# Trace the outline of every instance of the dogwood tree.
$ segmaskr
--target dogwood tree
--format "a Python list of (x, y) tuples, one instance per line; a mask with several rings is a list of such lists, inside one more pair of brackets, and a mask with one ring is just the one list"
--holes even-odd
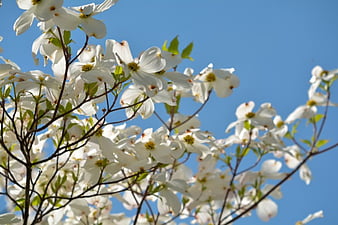
[[(307, 164), (309, 159), (336, 148), (338, 143), (329, 143), (322, 135), (329, 109), (338, 105), (330, 101), (332, 86), (337, 78), (338, 70), (328, 71), (319, 66), (313, 67), (308, 94), (308, 100), (283, 119), (271, 103), (264, 103), (258, 106), (252, 101), (242, 103), (234, 110), (237, 120), (226, 126), (224, 138), (216, 139), (211, 132), (202, 130), (198, 114), (207, 104), (212, 92), (221, 98), (229, 97), (241, 83), (233, 68), (214, 68), (211, 63), (201, 71), (178, 67), (182, 61), (191, 59), (192, 43), (181, 49), (177, 37), (159, 47), (149, 47), (136, 57), (132, 55), (128, 41), (107, 39), (102, 46), (91, 44), (91, 39), (103, 39), (106, 35), (105, 23), (96, 19), (96, 15), (110, 9), (118, 0), (106, 0), (101, 3), (65, 8), (62, 0), (17, 0), (18, 7), (24, 11), (12, 27), (18, 36), (31, 28), (33, 21), (37, 20), (41, 34), (32, 44), (33, 58), (37, 64), (42, 60), (46, 68), (51, 68), (51, 73), (41, 70), (22, 71), (14, 61), (1, 57), (3, 62), (0, 66), (0, 155), (0, 193), (7, 203), (8, 213), (0, 215), (0, 224), (184, 224), (182, 223), (230, 225), (255, 211), (260, 220), (267, 221), (278, 213), (278, 199), (282, 197), (280, 186), (297, 173), (307, 185), (311, 180), (311, 171)], [(297, 135), (298, 121), (305, 121), (313, 128), (310, 138), (300, 140)], [(80, 49), (75, 49), (72, 33), (77, 30), (81, 30), (85, 40)], [(194, 99), (196, 111), (188, 115), (181, 113), (186, 99)], [(163, 124), (159, 127), (146, 127), (146, 122), (154, 114)], [(316, 218), (324, 216), (321, 210), (296, 223), (302, 225)], [(145, 119), (144, 127), (124, 124), (138, 117)], [(158, 111), (159, 107), (166, 107), (163, 115)], [(289, 168), (288, 172), (280, 171), (283, 165)]]

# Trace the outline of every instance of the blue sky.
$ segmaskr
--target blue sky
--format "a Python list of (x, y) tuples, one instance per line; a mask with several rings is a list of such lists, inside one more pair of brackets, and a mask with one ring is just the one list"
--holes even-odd
[[(196, 73), (212, 62), (216, 68), (234, 67), (241, 81), (240, 87), (236, 89), (233, 95), (225, 99), (219, 99), (215, 95), (206, 110), (199, 114), (203, 124), (202, 128), (212, 131), (219, 138), (225, 137), (224, 131), (227, 125), (235, 119), (234, 113), (238, 105), (249, 100), (255, 101), (257, 106), (270, 101), (284, 119), (297, 106), (306, 102), (311, 69), (316, 65), (320, 65), (329, 70), (338, 68), (338, 2), (334, 0), (236, 0), (128, 0), (121, 0), (112, 8), (98, 17), (107, 23), (108, 34), (106, 38), (128, 41), (135, 56), (150, 46), (161, 46), (164, 40), (170, 40), (178, 34), (183, 47), (193, 40), (195, 47), (192, 54), (193, 62), (187, 61), (180, 67), (181, 71), (187, 66), (194, 68)], [(293, 224), (297, 221), (318, 210), (323, 209), (325, 217), (310, 224), (335, 224), (338, 219), (337, 207), (338, 195), (337, 163), (338, 149), (315, 158), (309, 164), (314, 177), (310, 187), (306, 185), (296, 176), (282, 187), (284, 198), (277, 201), (280, 207), (278, 216), (270, 222), (275, 225)], [(0, 35), (5, 37), (0, 45), (5, 49), (3, 55), (18, 63), (23, 70), (35, 70), (30, 51), (32, 41), (38, 36), (38, 29), (34, 27), (17, 38), (9, 25), (22, 13), (15, 6), (14, 0), (3, 0), (3, 5), (0, 9)], [(337, 140), (337, 130), (338, 120), (331, 119), (324, 134), (333, 142)], [(258, 220), (254, 215), (252, 219), (242, 219), (236, 224), (267, 224)], [(75, 0), (65, 0), (66, 4), (80, 5), (93, 1)], [(338, 91), (334, 90), (333, 100), (338, 100)], [(92, 40), (92, 43), (104, 44), (104, 40)], [(338, 115), (337, 110), (332, 110), (330, 117)], [(149, 126), (158, 126), (159, 122), (154, 120)], [(187, 108), (193, 107), (187, 104)]]

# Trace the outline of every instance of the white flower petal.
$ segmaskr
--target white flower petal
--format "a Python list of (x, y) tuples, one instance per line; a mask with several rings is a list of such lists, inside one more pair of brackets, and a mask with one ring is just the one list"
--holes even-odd
[(28, 10), (29, 9), (33, 6), (32, 1), (24, 0), (16, 0), (16, 2), (19, 8), (24, 10)]
[(44, 0), (42, 1), (40, 1), (35, 5), (31, 8), (34, 8), (34, 15), (41, 21), (45, 21), (49, 20), (53, 17), (55, 12), (60, 8), (61, 8), (63, 4), (63, 0), (47, 0), (49, 1)]
[[(160, 195), (165, 198), (162, 201), (165, 199), (165, 203), (174, 213), (176, 215), (180, 212), (181, 206), (181, 204), (177, 196), (172, 192), (168, 190), (164, 189), (165, 190), (160, 191)], [(161, 201), (160, 199), (159, 201)]]
[(62, 29), (67, 30), (75, 30), (79, 24), (80, 22), (80, 20), (78, 16), (72, 11), (66, 8), (61, 8), (59, 9), (58, 9), (53, 18), (53, 22)]
[(232, 91), (229, 87), (229, 82), (223, 79), (217, 79), (213, 84), (213, 86), (217, 96), (221, 98), (222, 98), (229, 96), (232, 92)]
[(166, 65), (164, 69), (164, 70), (168, 70), (175, 67), (182, 62), (182, 57), (178, 54), (174, 54), (170, 52), (164, 51), (161, 52), (162, 56), (166, 61)]
[(317, 65), (317, 66), (314, 67), (311, 72), (312, 76), (310, 80), (310, 83), (314, 83), (318, 78), (320, 78), (321, 75), (323, 71), (323, 68), (322, 67)]
[(300, 223), (303, 225), (317, 218), (321, 218), (324, 217), (323, 212), (322, 210), (319, 211), (312, 214), (310, 214)]
[(29, 28), (30, 28), (33, 22), (34, 18), (34, 16), (31, 10), (28, 10), (21, 14), (19, 18), (15, 21), (13, 28), (15, 31), (17, 36), (23, 33)]
[(299, 172), (301, 180), (302, 179), (308, 186), (310, 183), (312, 178), (312, 174), (309, 168), (305, 163), (304, 165), (302, 165)]
[(140, 57), (139, 61), (139, 65), (144, 72), (151, 73), (155, 73), (161, 71), (165, 66), (165, 59), (161, 57), (161, 50), (157, 47), (152, 47), (143, 52)]
[(177, 72), (167, 72), (162, 76), (164, 76), (172, 81), (173, 81), (175, 86), (184, 89), (191, 89), (192, 85), (191, 78), (188, 76), (184, 74)]
[(272, 218), (276, 216), (278, 211), (278, 207), (276, 203), (270, 199), (267, 198), (267, 199), (262, 200), (258, 205), (256, 211), (257, 215), (260, 219), (264, 221), (268, 221)]
[(146, 93), (149, 97), (151, 97), (155, 95), (161, 90), (164, 88), (165, 81), (154, 75), (142, 71), (138, 71), (132, 74), (132, 78), (135, 84), (145, 87)]
[(261, 167), (261, 172), (265, 174), (269, 174), (276, 173), (281, 169), (282, 165), (282, 163), (276, 160), (271, 159), (269, 160), (264, 161)]
[(19, 223), (21, 221), (18, 217), (17, 218), (15, 214), (9, 213), (4, 213), (6, 214), (1, 214), (0, 217), (0, 224), (10, 224)]
[(317, 111), (317, 108), (314, 106), (310, 107), (306, 105), (305, 105), (297, 107), (290, 115), (289, 115), (285, 121), (287, 123), (291, 123), (298, 119), (305, 118), (309, 119), (310, 118), (314, 116)]
[(112, 40), (113, 44), (112, 50), (113, 49), (114, 56), (116, 56), (119, 61), (123, 61), (119, 63), (122, 63), (127, 64), (134, 61), (133, 60), (133, 59), (128, 42), (126, 41), (118, 42), (114, 40)]
[(91, 37), (92, 36), (98, 39), (101, 39), (105, 37), (106, 35), (106, 28), (105, 24), (101, 21), (98, 20), (91, 17), (87, 17), (89, 18), (83, 19), (81, 24), (83, 29), (87, 35)]
[(98, 13), (100, 13), (107, 10), (117, 2), (119, 1), (117, 0), (105, 0), (104, 2), (98, 5), (96, 5), (93, 11), (92, 15), (94, 15)]
[(252, 112), (253, 108), (254, 108), (255, 104), (253, 101), (249, 101), (249, 102), (244, 103), (239, 106), (236, 110), (236, 115), (238, 119), (243, 118), (245, 118), (247, 113)]

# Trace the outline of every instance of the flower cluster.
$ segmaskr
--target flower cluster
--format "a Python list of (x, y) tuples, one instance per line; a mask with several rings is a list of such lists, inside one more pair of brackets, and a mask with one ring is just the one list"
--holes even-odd
[[(237, 119), (227, 127), (226, 132), (235, 131), (230, 136), (218, 140), (210, 133), (201, 129), (198, 113), (207, 103), (212, 92), (222, 98), (230, 96), (240, 83), (232, 68), (214, 69), (212, 63), (196, 75), (191, 67), (179, 72), (178, 67), (183, 59), (191, 59), (192, 43), (180, 52), (177, 36), (168, 46), (148, 48), (137, 57), (133, 57), (127, 41), (106, 40), (104, 45), (89, 44), (90, 37), (102, 38), (107, 34), (104, 23), (92, 17), (114, 6), (117, 0), (106, 0), (102, 3), (66, 8), (61, 0), (17, 0), (18, 7), (26, 11), (15, 21), (14, 29), (18, 35), (25, 32), (36, 18), (42, 33), (32, 44), (33, 59), (38, 61), (38, 54), (43, 57), (45, 66), (51, 63), (52, 75), (39, 70), (23, 72), (14, 62), (2, 58), (3, 62), (0, 66), (0, 121), (0, 182), (1, 194), (7, 198), (9, 214), (0, 215), (0, 223), (43, 224), (176, 224), (175, 220), (201, 224), (230, 224), (241, 217), (248, 216), (255, 209), (258, 217), (265, 221), (275, 216), (279, 208), (274, 200), (282, 197), (280, 186), (294, 173), (299, 171), (301, 179), (310, 184), (311, 172), (306, 163), (309, 158), (327, 149), (319, 150), (328, 141), (320, 139), (320, 129), (315, 132), (311, 141), (305, 141), (307, 148), (295, 141), (296, 132), (289, 127), (294, 121), (306, 118), (315, 127), (327, 114), (318, 114), (318, 107), (338, 106), (329, 100), (330, 88), (337, 76), (337, 71), (326, 71), (318, 67), (313, 68), (308, 102), (291, 113), (284, 122), (270, 103), (263, 103), (256, 112), (253, 100), (240, 104), (235, 113)], [(162, 122), (162, 126), (156, 129), (150, 127), (128, 126), (124, 123), (139, 117), (147, 119), (154, 115)], [(84, 31), (87, 40), (75, 54), (72, 49), (72, 31), (78, 29)], [(182, 101), (190, 98), (200, 105), (192, 115), (181, 114)], [(165, 105), (166, 115), (158, 114), (156, 108)], [(281, 158), (292, 172), (285, 172)], [(119, 212), (123, 207), (133, 213)]]

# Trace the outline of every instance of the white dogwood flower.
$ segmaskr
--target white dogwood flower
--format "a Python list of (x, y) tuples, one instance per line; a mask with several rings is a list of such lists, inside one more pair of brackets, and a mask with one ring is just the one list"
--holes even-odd
[(208, 90), (214, 89), (218, 97), (223, 97), (221, 98), (227, 97), (232, 94), (233, 89), (239, 86), (239, 80), (237, 76), (233, 74), (234, 70), (233, 68), (227, 69), (213, 69), (213, 65), (209, 63), (209, 66), (203, 70), (202, 70), (200, 74), (196, 76), (196, 79), (203, 81), (203, 85), (205, 85), (207, 90), (210, 91)]
[(233, 122), (227, 127), (226, 132), (227, 132), (231, 129), (236, 126), (239, 126), (246, 127), (242, 124), (247, 120), (250, 124), (252, 126), (259, 129), (271, 129), (274, 127), (273, 118), (276, 114), (276, 110), (272, 107), (270, 103), (263, 103), (260, 107), (257, 112), (253, 112), (253, 107), (254, 109), (255, 103), (252, 101), (241, 104), (236, 110), (237, 121)]
[(161, 50), (156, 47), (152, 47), (146, 50), (137, 58), (133, 59), (129, 46), (128, 42), (122, 41), (121, 43), (114, 41), (113, 51), (117, 58), (120, 64), (124, 66), (124, 71), (126, 74), (130, 74), (131, 78), (135, 84), (144, 88), (147, 95), (151, 97), (155, 95), (166, 87), (166, 81), (158, 75), (154, 74), (163, 70), (165, 66), (165, 59), (161, 57)]
[(73, 7), (71, 8), (79, 12), (79, 19), (80, 19), (79, 23), (82, 28), (87, 35), (90, 36), (100, 39), (106, 36), (106, 28), (105, 24), (101, 21), (94, 18), (92, 17), (95, 15), (102, 12), (107, 10), (117, 2), (119, 0), (106, 0), (102, 3), (97, 5), (93, 3), (82, 6), (77, 7)]
[(262, 220), (264, 221), (268, 221), (272, 218), (276, 216), (278, 211), (278, 207), (276, 203), (270, 199), (269, 198), (265, 198), (267, 199), (262, 200), (258, 205), (256, 209), (257, 216)]

